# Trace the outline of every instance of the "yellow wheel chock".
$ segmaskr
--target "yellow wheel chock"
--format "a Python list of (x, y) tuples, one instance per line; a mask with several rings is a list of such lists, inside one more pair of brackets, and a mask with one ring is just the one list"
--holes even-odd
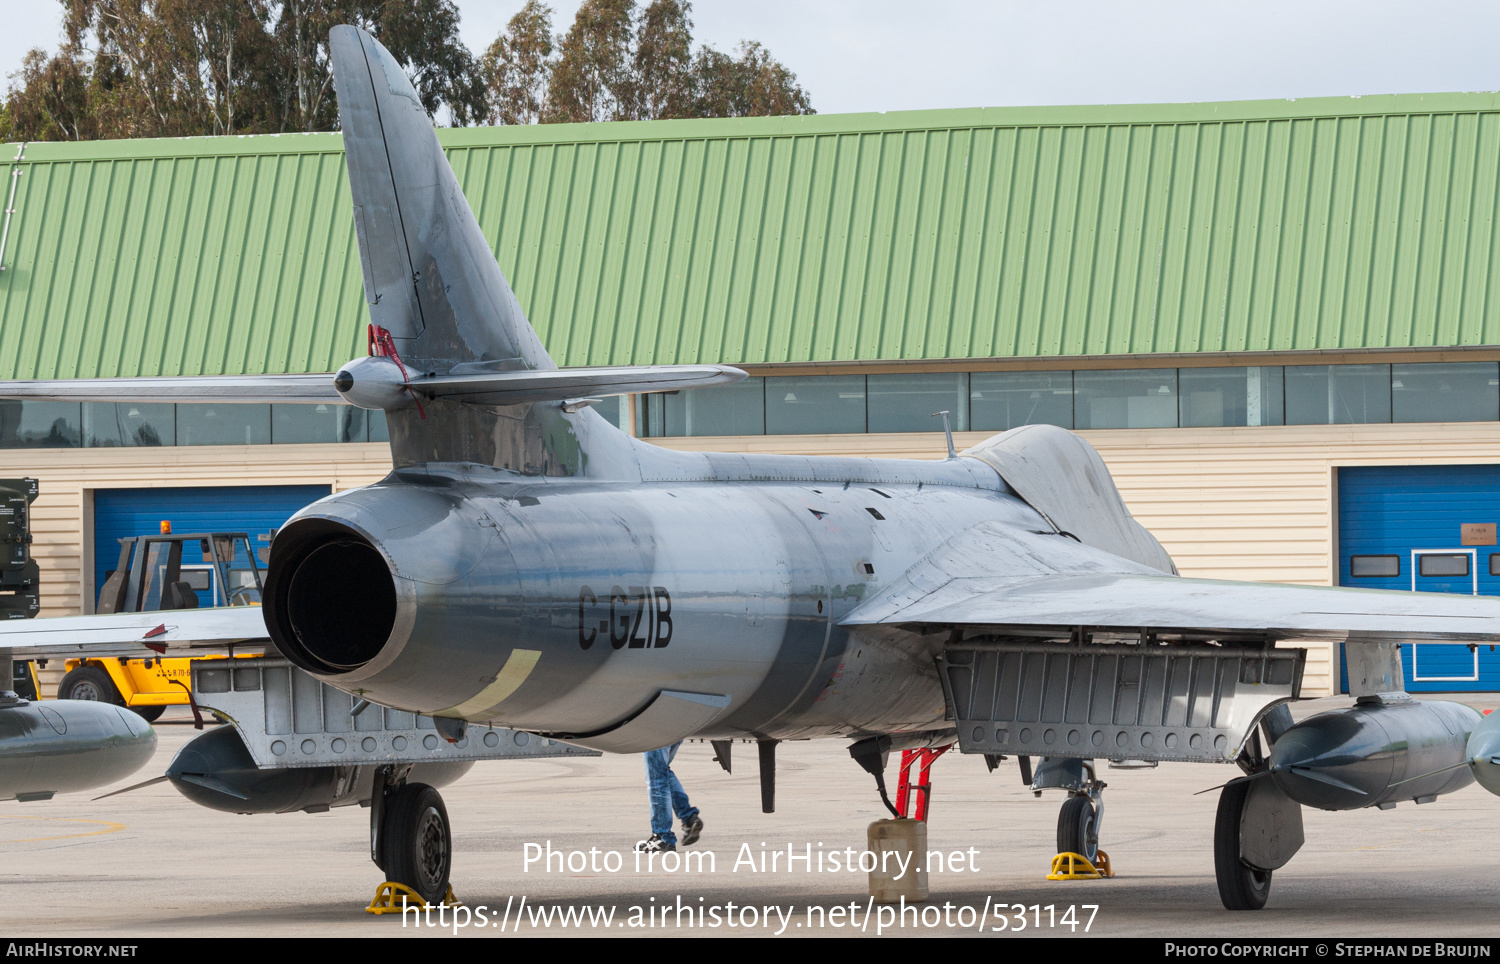
[[(408, 907), (424, 909), (430, 905), (414, 889), (399, 883), (388, 881), (379, 885), (373, 899), (366, 909), (367, 913), (379, 915), (391, 913), (401, 913)], [(460, 906), (460, 902), (456, 897), (450, 885), (446, 894), (441, 903), (446, 907)]]
[(1107, 853), (1100, 849), (1097, 854), (1097, 863), (1090, 861), (1081, 854), (1070, 852), (1059, 853), (1052, 861), (1051, 871), (1045, 879), (1062, 881), (1107, 878), (1115, 876)]

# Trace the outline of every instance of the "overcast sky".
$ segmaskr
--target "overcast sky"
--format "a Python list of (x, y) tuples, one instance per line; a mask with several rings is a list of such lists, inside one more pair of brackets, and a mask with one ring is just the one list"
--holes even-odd
[[(1046, 0), (962, 2), (951, 0), (697, 0), (692, 9), (696, 40), (729, 52), (742, 39), (758, 40), (795, 73), (820, 113), (1016, 105), (1167, 102), (1500, 89), (1500, 3), (1433, 0), (1418, 3), (1330, 0)], [(52, 0), (8, 0), (0, 42), (0, 74), (14, 73), (30, 47), (57, 48), (62, 8)], [(478, 53), (495, 37), (525, 0), (459, 0), (464, 40)], [(554, 3), (554, 29), (566, 29), (580, 0)]]

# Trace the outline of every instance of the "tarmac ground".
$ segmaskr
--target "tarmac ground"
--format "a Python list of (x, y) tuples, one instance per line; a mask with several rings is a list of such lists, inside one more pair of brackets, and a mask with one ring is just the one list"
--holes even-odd
[[(1462, 938), (1500, 936), (1500, 870), (1493, 856), (1500, 801), (1475, 785), (1427, 805), (1333, 813), (1304, 809), (1307, 845), (1274, 879), (1268, 906), (1260, 912), (1226, 912), (1213, 880), (1212, 836), (1218, 793), (1194, 794), (1237, 775), (1233, 768), (1167, 763), (1154, 770), (1102, 769), (1107, 783), (1101, 841), (1118, 875), (1112, 880), (1047, 882), (1062, 794), (1051, 790), (1038, 798), (1022, 786), (1014, 760), (989, 773), (981, 758), (950, 753), (935, 764), (927, 849), (963, 858), (932, 872), (927, 904), (882, 912), (869, 902), (866, 874), (842, 866), (864, 847), (866, 825), (885, 816), (872, 782), (836, 740), (779, 745), (776, 814), (761, 813), (754, 745), (736, 743), (733, 775), (720, 770), (707, 743), (685, 743), (673, 765), (706, 823), (695, 864), (638, 866), (631, 846), (649, 832), (643, 765), (636, 755), (483, 763), (442, 793), (454, 828), (454, 888), (468, 910), (426, 924), (363, 912), (382, 876), (368, 857), (368, 810), (350, 807), (319, 814), (233, 816), (193, 806), (166, 782), (97, 802), (79, 793), (44, 802), (0, 804), (0, 880), (9, 898), (2, 929), (6, 937), (259, 936), (505, 937), (517, 934), (869, 936), (982, 933), (996, 936), (1309, 937)], [(177, 750), (196, 735), (185, 712), (173, 709), (158, 724), (157, 758), (130, 779), (94, 795), (160, 774)], [(1350, 701), (1331, 697), (1297, 704), (1298, 718)], [(1485, 694), (1450, 697), (1487, 710), (1500, 702)], [(547, 847), (575, 857), (530, 861)]]

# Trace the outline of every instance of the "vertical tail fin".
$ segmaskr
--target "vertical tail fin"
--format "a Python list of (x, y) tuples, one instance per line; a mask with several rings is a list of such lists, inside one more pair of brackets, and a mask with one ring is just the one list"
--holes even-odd
[(421, 372), (547, 370), (556, 368), (525, 317), (482, 234), (417, 95), (398, 62), (371, 35), (353, 26), (336, 26), (330, 32), (330, 50), (345, 146), (366, 299), (373, 324), (389, 331), (405, 364)]

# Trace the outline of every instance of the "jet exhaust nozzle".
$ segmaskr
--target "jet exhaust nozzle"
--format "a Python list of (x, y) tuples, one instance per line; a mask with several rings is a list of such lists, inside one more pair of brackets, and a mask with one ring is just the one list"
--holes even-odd
[(277, 534), (262, 601), (268, 630), (281, 653), (296, 666), (316, 675), (336, 675), (358, 669), (374, 659), (388, 643), (397, 622), (398, 600), (394, 577), (384, 555), (356, 530), (332, 520), (313, 518), (293, 522)]
[(1271, 754), (1271, 778), (1287, 796), (1301, 804), (1324, 810), (1349, 810), (1410, 800), (1425, 802), (1468, 785), (1475, 777), (1465, 765), (1467, 741), (1481, 719), (1477, 712), (1457, 702), (1412, 702), (1388, 704), (1372, 703), (1320, 714), (1290, 728), (1276, 741)]

